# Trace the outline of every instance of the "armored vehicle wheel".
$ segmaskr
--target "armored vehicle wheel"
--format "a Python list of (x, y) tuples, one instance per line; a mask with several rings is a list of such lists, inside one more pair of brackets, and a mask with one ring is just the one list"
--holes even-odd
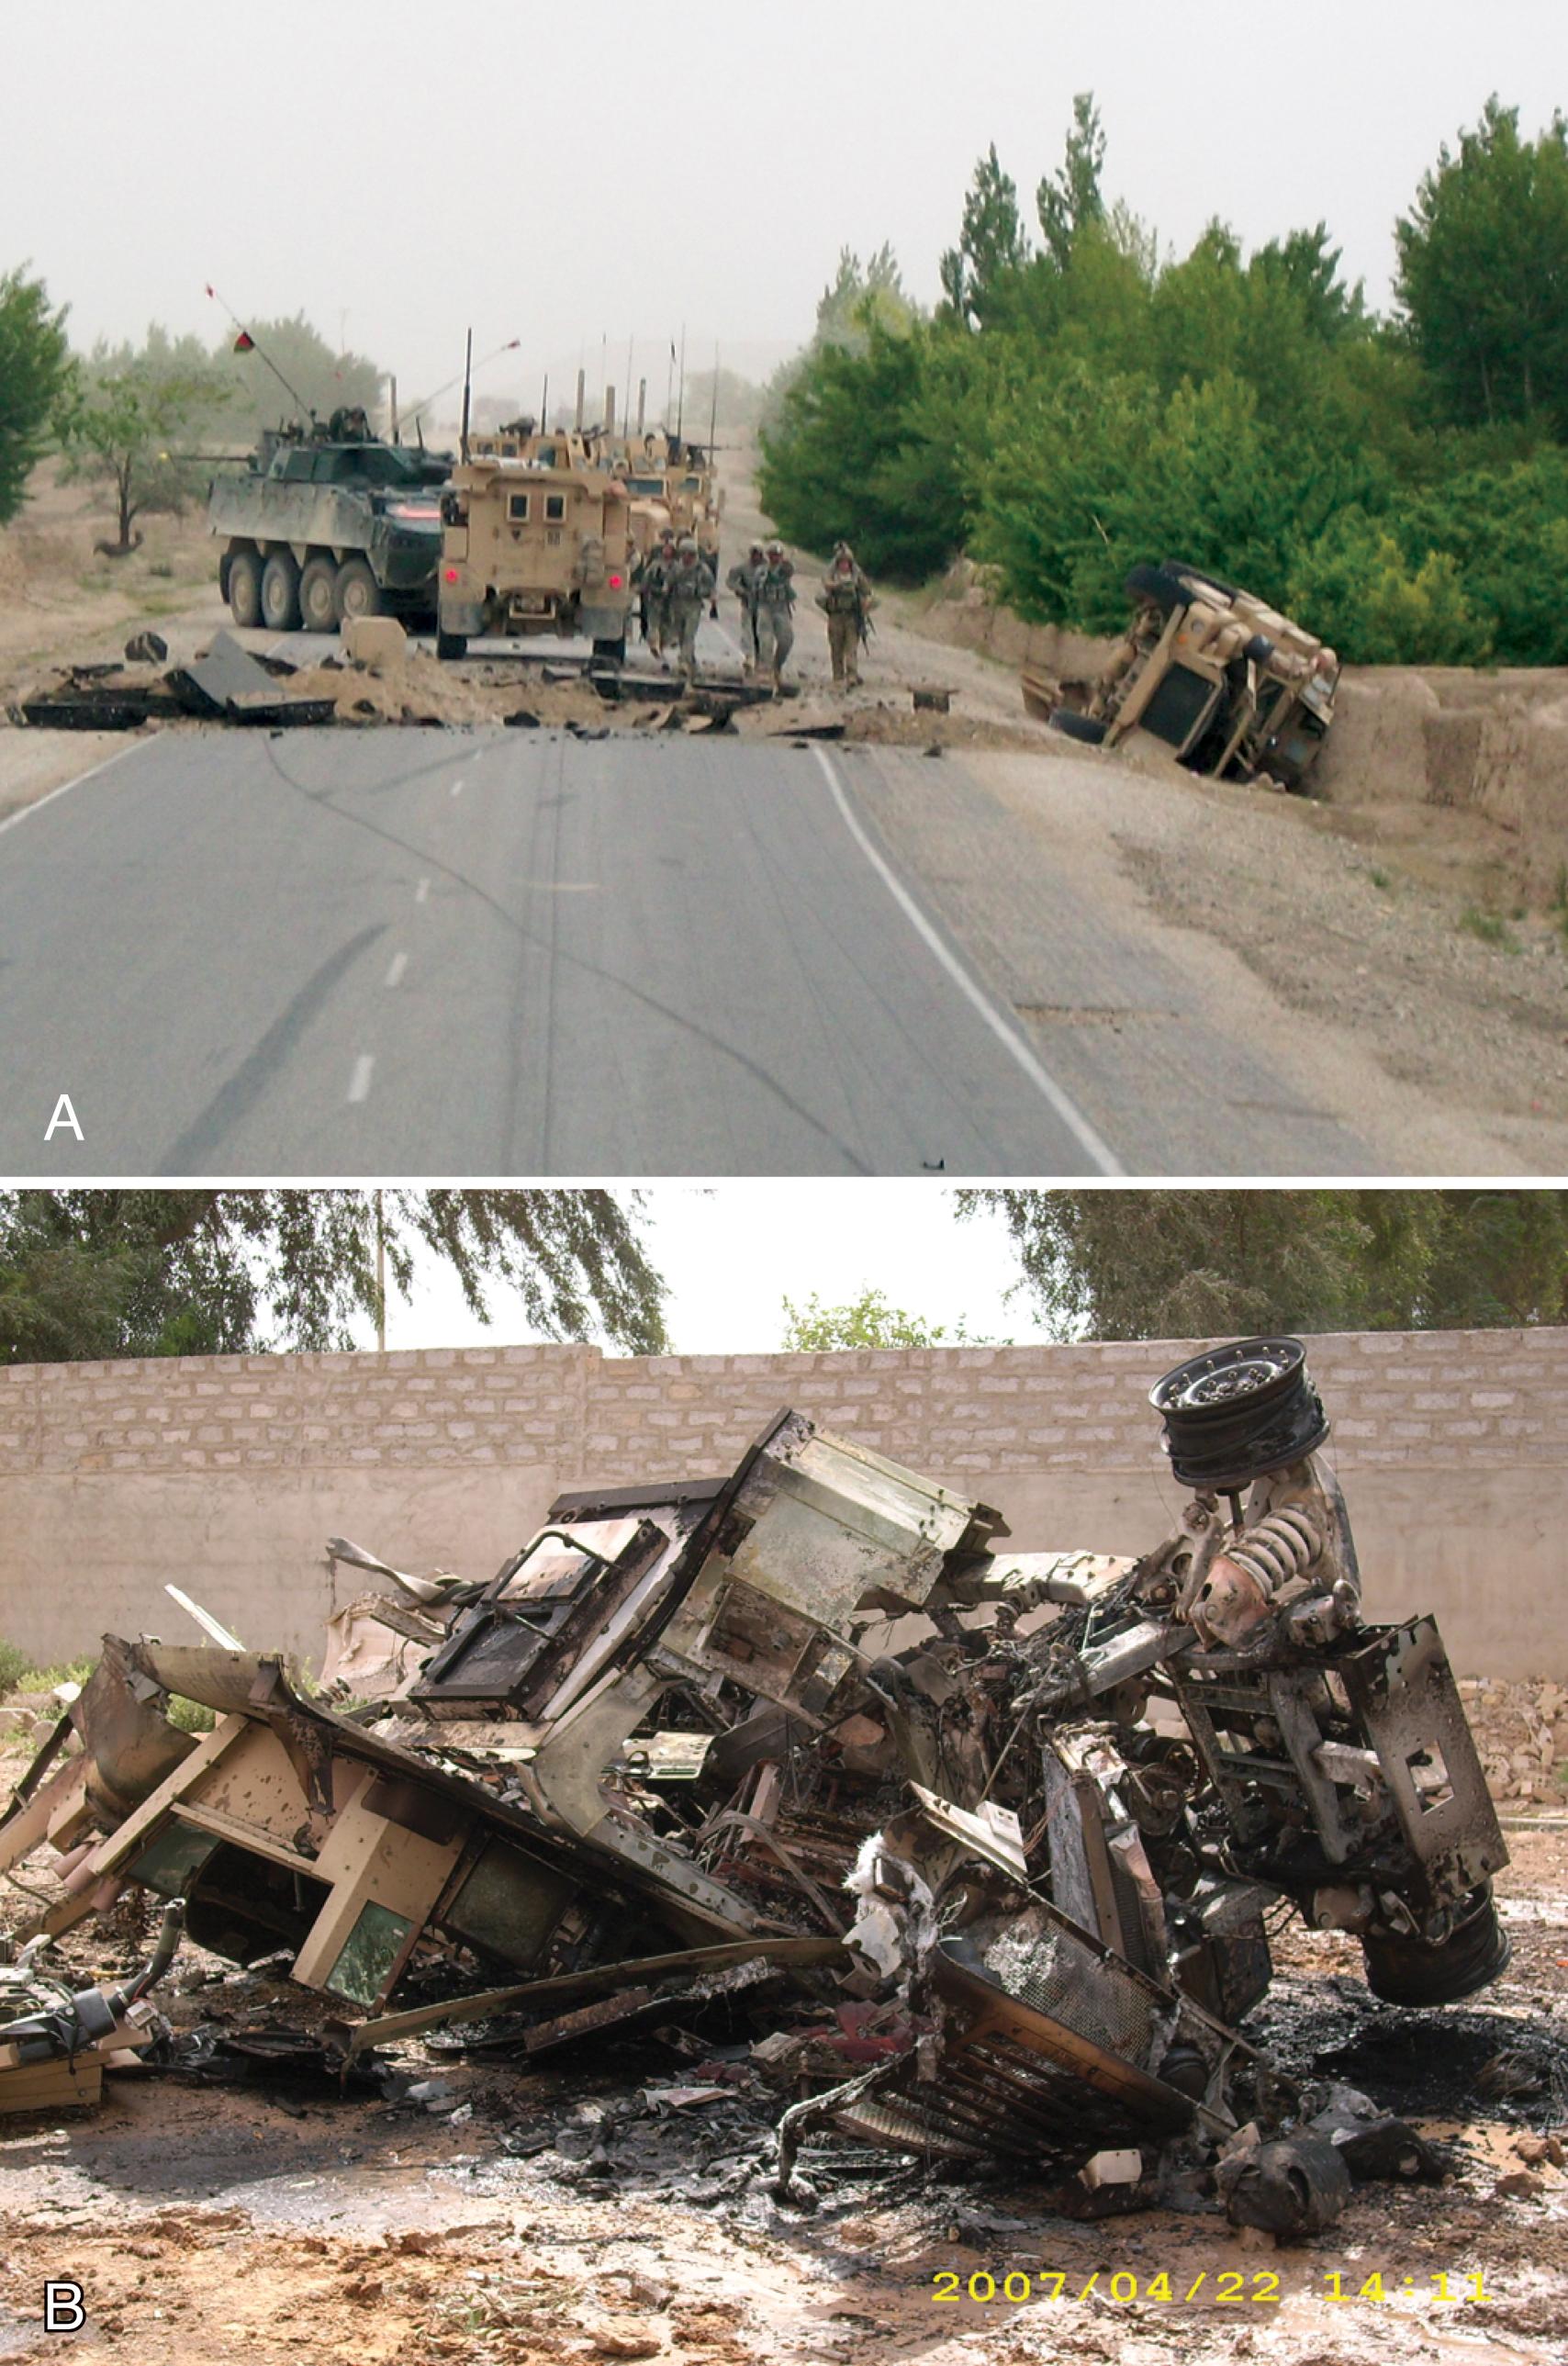
[(365, 560), (356, 558), (345, 560), (337, 571), (335, 581), (335, 603), (337, 619), (340, 624), (357, 617), (378, 615), (383, 612), (383, 595), (373, 571)]
[(261, 600), (262, 620), (271, 630), (281, 632), (298, 630), (300, 621), (299, 569), (290, 553), (275, 551), (267, 558), (261, 576)]
[(1163, 563), (1163, 571), (1169, 575), (1195, 577), (1216, 591), (1229, 601), (1241, 596), (1239, 588), (1213, 574), (1208, 569), (1186, 561), (1167, 557)]
[(435, 654), (438, 659), (445, 660), (460, 659), (466, 655), (468, 644), (467, 636), (443, 632), (438, 628), (435, 637)]
[(1163, 614), (1169, 615), (1179, 607), (1188, 605), (1191, 596), (1185, 585), (1176, 574), (1165, 569), (1140, 563), (1131, 569), (1123, 583), (1127, 597), (1136, 601), (1148, 601), (1158, 606)]
[(1049, 717), (1050, 727), (1070, 738), (1090, 745), (1099, 745), (1103, 742), (1108, 726), (1103, 719), (1091, 717), (1068, 708), (1059, 708)]
[(243, 627), (257, 627), (263, 623), (262, 594), (262, 563), (254, 550), (240, 550), (231, 555), (228, 564), (228, 592), (229, 603), (235, 624)]
[(336, 569), (331, 558), (317, 557), (308, 561), (299, 578), (299, 599), (303, 628), (312, 632), (331, 632), (336, 625)]

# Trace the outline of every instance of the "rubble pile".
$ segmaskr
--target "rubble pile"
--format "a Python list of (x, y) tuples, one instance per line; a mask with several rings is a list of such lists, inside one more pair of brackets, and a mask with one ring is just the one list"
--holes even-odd
[(871, 697), (849, 704), (727, 670), (688, 681), (650, 660), (624, 664), (570, 656), (475, 655), (460, 662), (440, 660), (408, 637), (396, 618), (377, 616), (346, 624), (338, 649), (305, 663), (269, 648), (259, 655), (225, 631), (188, 663), (172, 662), (161, 636), (144, 631), (127, 642), (122, 660), (59, 666), (3, 709), (12, 727), (94, 730), (264, 726), (267, 728), (387, 727), (469, 729), (496, 725), (601, 738), (614, 734), (714, 733), (807, 746), (823, 741), (911, 748), (937, 755), (949, 749), (1038, 747), (1039, 732), (951, 711), (950, 691), (916, 684), (904, 705)]
[(1552, 1682), (1460, 1679), (1460, 1688), (1492, 1793), (1496, 1799), (1568, 1808), (1568, 1688)]
[[(1368, 1624), (1347, 1504), (1320, 1451), (1329, 1428), (1297, 1340), (1256, 1338), (1191, 1359), (1151, 1391), (1175, 1477), (1193, 1491), (1175, 1533), (1141, 1556), (1009, 1552), (1001, 1515), (784, 1412), (727, 1476), (570, 1492), (490, 1583), (409, 1575), (341, 1538), (328, 1556), (380, 1582), (333, 1618), (319, 1684), (225, 1634), (197, 1649), (108, 1637), (92, 1678), (50, 1728), (0, 1824), (0, 1871), (49, 1846), (56, 1884), (22, 1937), (56, 1938), (141, 1895), (179, 1903), (194, 1943), (239, 1966), (276, 1966), (329, 2009), (308, 2045), (344, 2074), (417, 2041), (474, 2061), (537, 2062), (649, 2036), (685, 2067), (643, 2092), (641, 2117), (775, 2098), (778, 2195), (810, 2207), (814, 2151), (858, 2145), (957, 2175), (1002, 2164), (1051, 2182), (1058, 2209), (1089, 2217), (1180, 2194), (1246, 2226), (1304, 2235), (1330, 2222), (1359, 2176), (1440, 2176), (1442, 2162), (1354, 2087), (1290, 2075), (1244, 2027), (1270, 1988), (1269, 1929), (1286, 1910), (1358, 1939), (1373, 1995), (1425, 2013), (1478, 1992), (1509, 1958), (1490, 1884), (1508, 1857), (1435, 1623)], [(196, 1736), (164, 1715), (173, 1698), (206, 1705), (214, 1728)]]

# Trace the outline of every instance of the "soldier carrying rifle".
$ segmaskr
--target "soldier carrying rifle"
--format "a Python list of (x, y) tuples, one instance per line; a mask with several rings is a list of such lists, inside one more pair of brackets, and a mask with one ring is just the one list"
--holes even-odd
[(767, 571), (767, 561), (764, 546), (755, 541), (750, 546), (747, 559), (732, 566), (727, 579), (728, 588), (736, 594), (740, 606), (742, 618), (741, 645), (745, 670), (750, 672), (755, 669), (759, 656), (758, 613), (761, 584)]
[(834, 685), (838, 687), (855, 687), (860, 685), (859, 647), (869, 638), (869, 614), (875, 602), (869, 580), (859, 567), (848, 543), (840, 541), (815, 602), (827, 614)]

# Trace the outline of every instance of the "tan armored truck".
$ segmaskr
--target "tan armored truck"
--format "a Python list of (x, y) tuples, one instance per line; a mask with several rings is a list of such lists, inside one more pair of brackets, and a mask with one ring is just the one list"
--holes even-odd
[(620, 662), (625, 655), (634, 553), (626, 488), (602, 468), (586, 466), (570, 438), (554, 438), (549, 457), (479, 455), (457, 468), (442, 500), (443, 548), (438, 579), (437, 656), (459, 659), (472, 637), (550, 632), (590, 638), (596, 657)]
[(1190, 770), (1218, 777), (1272, 780), (1291, 792), (1302, 791), (1333, 721), (1340, 663), (1334, 650), (1258, 597), (1177, 560), (1138, 567), (1127, 577), (1126, 591), (1138, 606), (1129, 632), (1092, 689), (1086, 710), (1059, 703), (1055, 685), (1025, 666), (1022, 684), (1026, 706), (1069, 738), (1113, 748), (1139, 728), (1165, 743)]

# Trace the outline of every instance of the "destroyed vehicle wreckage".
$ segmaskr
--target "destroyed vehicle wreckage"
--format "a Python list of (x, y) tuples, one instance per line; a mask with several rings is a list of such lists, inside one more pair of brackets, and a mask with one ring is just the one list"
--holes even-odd
[[(66, 1890), (37, 1926), (58, 1934), (137, 1886), (185, 1904), (192, 1940), (243, 1965), (288, 1950), (294, 1979), (376, 2017), (402, 1991), (444, 2001), (357, 2024), (349, 2052), (407, 2030), (505, 2011), (542, 2038), (631, 2018), (671, 1976), (765, 1985), (775, 2018), (757, 2057), (800, 2098), (784, 2118), (781, 2175), (808, 2124), (940, 2161), (1007, 2158), (1068, 2178), (1097, 2162), (1147, 2196), (1163, 2160), (1220, 2164), (1220, 2188), (1300, 2227), (1326, 2204), (1302, 2099), (1237, 2028), (1271, 1977), (1265, 1913), (1291, 1901), (1312, 1925), (1355, 1933), (1378, 1997), (1428, 2007), (1471, 1995), (1508, 1959), (1490, 1884), (1507, 1855), (1435, 1623), (1366, 1624), (1346, 1503), (1321, 1453), (1328, 1426), (1297, 1341), (1271, 1337), (1216, 1349), (1179, 1367), (1152, 1391), (1175, 1476), (1193, 1491), (1176, 1534), (1143, 1557), (1009, 1553), (999, 1515), (785, 1412), (724, 1480), (570, 1492), (490, 1585), (405, 1577), (338, 1538), (329, 1551), (391, 1583), (337, 1615), (321, 1690), (312, 1697), (275, 1656), (115, 1639), (0, 1820), (0, 1868), (52, 1842)], [(837, 2010), (871, 2015), (855, 2077), (811, 2092), (811, 2029)], [(218, 1723), (198, 1739), (164, 1719), (170, 1694), (206, 1703)], [(780, 1982), (800, 1999), (796, 2034), (778, 2024)], [(71, 1725), (84, 1746), (56, 1763)]]
[(1215, 777), (1259, 781), (1301, 793), (1332, 726), (1340, 670), (1337, 652), (1258, 597), (1178, 560), (1139, 566), (1126, 579), (1125, 590), (1137, 613), (1095, 684), (1072, 687), (1087, 704), (1070, 704), (1051, 678), (1027, 664), (1021, 676), (1025, 707), (1070, 738), (1114, 749), (1140, 730), (1163, 744), (1190, 770)]

